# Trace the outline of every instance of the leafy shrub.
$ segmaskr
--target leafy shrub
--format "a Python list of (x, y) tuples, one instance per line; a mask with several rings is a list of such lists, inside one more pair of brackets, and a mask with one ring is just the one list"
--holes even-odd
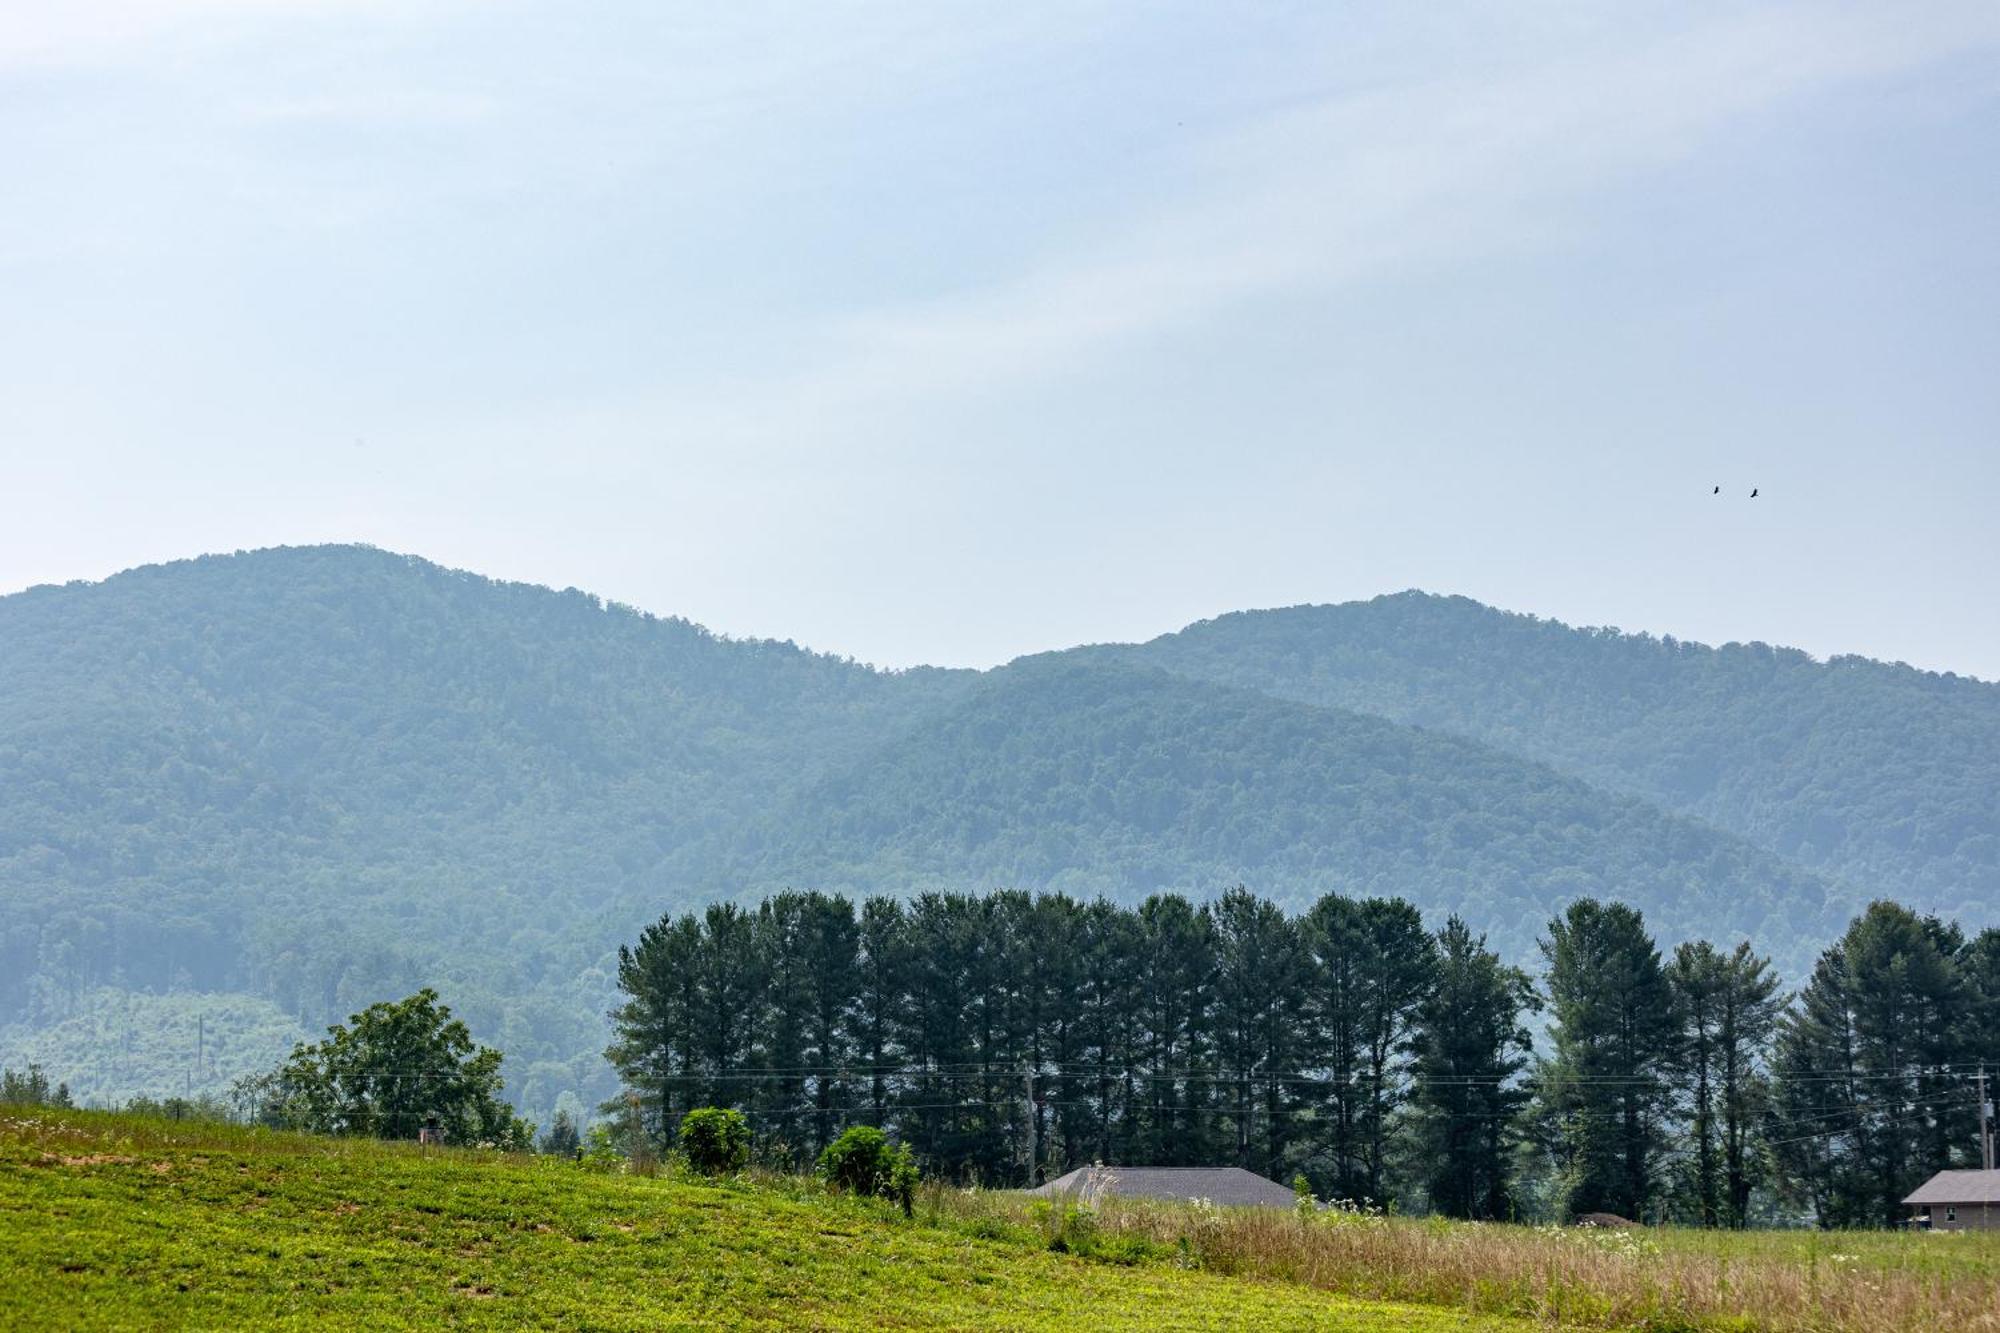
[(907, 1145), (891, 1145), (881, 1130), (870, 1126), (852, 1126), (822, 1151), (816, 1166), (817, 1173), (836, 1188), (860, 1195), (884, 1198), (899, 1203), (906, 1217), (912, 1215), (920, 1174)]
[(622, 1168), (625, 1159), (617, 1146), (612, 1129), (606, 1125), (600, 1124), (590, 1127), (576, 1155), (576, 1161), (587, 1170), (603, 1173), (614, 1173)]
[(1193, 1260), (1187, 1237), (1181, 1237), (1178, 1249), (1137, 1234), (1109, 1229), (1096, 1208), (1083, 1205), (1067, 1195), (1053, 1201), (1038, 1201), (1030, 1207), (1029, 1215), (1039, 1228), (1047, 1250), (1105, 1264), (1129, 1267), (1152, 1261), (1177, 1261), (1188, 1267), (1200, 1266)]
[(321, 1134), (358, 1134), (413, 1141), (434, 1132), (447, 1144), (531, 1151), (535, 1126), (517, 1116), (501, 1096), (501, 1052), (474, 1044), (467, 1028), (428, 986), (401, 1001), (377, 1003), (328, 1030), (329, 1039), (311, 1046), (300, 1043), (256, 1097), (267, 1104), (259, 1117), (275, 1119), (279, 1126)]
[(545, 1155), (574, 1158), (582, 1152), (582, 1139), (574, 1117), (565, 1109), (557, 1109), (551, 1127), (542, 1137), (537, 1146), (538, 1150)]
[(1098, 1230), (1087, 1249), (1079, 1251), (1081, 1257), (1099, 1263), (1124, 1267), (1133, 1267), (1148, 1263), (1169, 1260), (1175, 1256), (1173, 1248), (1134, 1234), (1113, 1234)]
[(127, 1114), (147, 1116), (162, 1119), (229, 1123), (234, 1119), (230, 1107), (219, 1099), (206, 1095), (200, 1095), (194, 1098), (172, 1097), (157, 1099), (143, 1096), (132, 1098), (123, 1109)]
[(1049, 1249), (1054, 1252), (1087, 1255), (1096, 1249), (1100, 1234), (1098, 1217), (1094, 1210), (1077, 1206), (1065, 1198), (1052, 1209), (1047, 1229)]
[(1023, 1228), (1012, 1224), (1002, 1218), (993, 1216), (981, 1216), (975, 1218), (964, 1227), (967, 1234), (976, 1239), (1000, 1241), (1017, 1244), (1032, 1243), (1033, 1236)]
[(679, 1132), (679, 1147), (693, 1170), (710, 1176), (735, 1172), (747, 1166), (749, 1158), (750, 1132), (746, 1119), (739, 1111), (726, 1108), (704, 1107), (690, 1111), (683, 1118)]

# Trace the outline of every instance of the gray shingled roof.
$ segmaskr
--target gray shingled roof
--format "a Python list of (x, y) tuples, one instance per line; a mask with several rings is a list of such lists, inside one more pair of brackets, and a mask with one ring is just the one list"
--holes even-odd
[(1240, 1167), (1206, 1168), (1154, 1167), (1082, 1167), (1026, 1192), (1046, 1198), (1070, 1193), (1087, 1205), (1105, 1197), (1154, 1199), (1179, 1202), (1202, 1199), (1219, 1206), (1244, 1206), (1293, 1207), (1295, 1196), (1289, 1188)]
[(1965, 1204), (1972, 1203), (2000, 1204), (2000, 1170), (1947, 1170), (1938, 1173), (1902, 1201), (1910, 1205)]

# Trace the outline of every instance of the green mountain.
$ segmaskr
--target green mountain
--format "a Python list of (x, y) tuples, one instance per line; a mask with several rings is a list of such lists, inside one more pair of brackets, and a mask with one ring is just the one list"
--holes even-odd
[(1342, 710), (1315, 708), (1150, 671), (1089, 666), (1056, 657), (1000, 669), (964, 700), (848, 768), (837, 770), (795, 795), (771, 823), (772, 848), (745, 878), (760, 889), (796, 884), (860, 893), (959, 885), (1047, 888), (1130, 901), (1164, 888), (1205, 896), (1240, 881), (1295, 911), (1327, 892), (1401, 894), (1433, 913), (1458, 912), (1490, 932), (1496, 947), (1526, 960), (1553, 906), (1588, 893), (1641, 902), (1664, 934), (1746, 935), (1780, 943), (1835, 934), (1857, 904), (1843, 892), (1733, 837), (1483, 745)]
[[(970, 677), (934, 671), (889, 674), (778, 642), (731, 642), (683, 621), (654, 619), (580, 593), (502, 584), (373, 549), (322, 547), (205, 558), (0, 599), (0, 1026), (0, 1063), (36, 1052), (28, 1031), (77, 1017), (111, 989), (250, 993), (274, 1000), (311, 1028), (435, 978), (482, 1034), (544, 1069), (528, 1082), (558, 1089), (600, 1081), (606, 955), (642, 921), (691, 896), (689, 867), (704, 867), (800, 773), (858, 753)], [(70, 1079), (84, 1093), (117, 1085), (114, 1052), (95, 1047)], [(121, 1020), (94, 1009), (83, 1015), (99, 1027)]]
[(1148, 664), (1183, 675), (1471, 737), (1742, 836), (1767, 851), (1878, 895), (1966, 918), (1988, 915), (2000, 893), (2000, 685), (1854, 657), (1818, 661), (1802, 652), (1754, 643), (1713, 647), (1504, 613), (1463, 598), (1411, 592), (1360, 603), (1231, 614), (1140, 645), (1083, 650), (1086, 656)]
[(1075, 650), (992, 671), (883, 671), (783, 643), (735, 640), (565, 591), (496, 582), (364, 547), (314, 547), (204, 558), (0, 598), (0, 1064), (41, 1056), (87, 1097), (169, 1078), (163, 1093), (219, 1077), (215, 1059), (173, 1067), (209, 1021), (231, 1034), (231, 1067), (374, 1000), (435, 983), (482, 1038), (509, 1051), (510, 1090), (531, 1113), (608, 1090), (601, 1054), (613, 950), (663, 911), (789, 884), (867, 891), (1007, 885), (1134, 897), (1165, 888), (1207, 893), (1238, 882), (1292, 904), (1334, 888), (1407, 895), (1430, 910), (1461, 910), (1524, 961), (1542, 921), (1577, 893), (1613, 894), (1638, 904), (1665, 933), (1750, 934), (1796, 968), (1866, 892), (1892, 892), (1983, 924), (1994, 900), (1996, 686), (1754, 648), (1711, 649), (1564, 628), (1435, 597), (1228, 617), (1146, 645)]

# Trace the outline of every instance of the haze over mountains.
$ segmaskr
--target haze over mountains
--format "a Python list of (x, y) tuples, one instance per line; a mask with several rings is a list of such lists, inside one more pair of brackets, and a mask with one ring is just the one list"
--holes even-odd
[[(531, 1113), (608, 1088), (601, 1055), (611, 952), (663, 911), (790, 886), (867, 892), (1011, 886), (1136, 899), (1167, 888), (1205, 896), (1237, 882), (1296, 907), (1329, 890), (1406, 895), (1435, 917), (1456, 910), (1523, 963), (1549, 914), (1581, 893), (1633, 901), (1665, 937), (1751, 935), (1792, 977), (1868, 897), (1891, 896), (1977, 927), (2000, 917), (2000, 685), (1846, 657), (1828, 662), (1760, 645), (1715, 648), (1561, 625), (1416, 592), (1340, 606), (1234, 613), (1150, 642), (1049, 653), (988, 672), (877, 669), (777, 642), (735, 641), (568, 592), (499, 583), (370, 548), (315, 546), (192, 560), (0, 600), (0, 1063), (40, 1053), (89, 1095), (219, 1084), (351, 1008), (431, 983), (508, 1057), (510, 1090)], [(224, 1041), (191, 1065), (180, 1032), (206, 996)]]

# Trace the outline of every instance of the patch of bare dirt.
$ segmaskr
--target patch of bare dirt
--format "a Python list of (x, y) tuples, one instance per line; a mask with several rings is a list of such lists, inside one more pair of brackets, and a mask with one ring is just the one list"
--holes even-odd
[(65, 1167), (75, 1168), (108, 1165), (121, 1165), (134, 1163), (137, 1159), (130, 1156), (98, 1153), (75, 1156), (44, 1153), (40, 1160), (45, 1164), (58, 1164)]

